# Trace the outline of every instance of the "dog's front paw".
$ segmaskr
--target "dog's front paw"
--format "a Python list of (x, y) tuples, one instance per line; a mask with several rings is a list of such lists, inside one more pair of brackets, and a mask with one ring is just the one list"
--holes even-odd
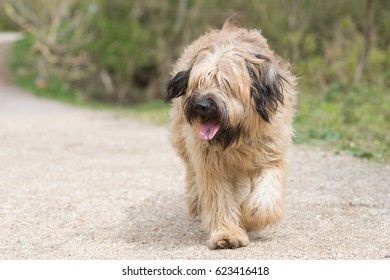
[(252, 231), (264, 229), (266, 227), (279, 221), (283, 217), (284, 213), (284, 209), (282, 203), (272, 203), (266, 200), (262, 201), (260, 200), (257, 205), (254, 203), (249, 201), (245, 201), (242, 206), (241, 213), (242, 211), (242, 223), (244, 227), (247, 231)]
[(238, 233), (234, 233), (227, 231), (217, 231), (212, 234), (208, 242), (208, 247), (211, 249), (235, 249), (240, 247), (244, 247), (249, 245), (249, 239), (245, 232), (241, 229), (242, 232)]

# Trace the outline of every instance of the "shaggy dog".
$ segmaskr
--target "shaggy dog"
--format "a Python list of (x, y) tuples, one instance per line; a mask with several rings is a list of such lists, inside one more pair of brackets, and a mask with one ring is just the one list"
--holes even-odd
[(296, 78), (289, 70), (289, 64), (283, 61), (268, 47), (266, 39), (256, 30), (247, 30), (238, 26), (233, 19), (229, 17), (221, 30), (212, 30), (190, 44), (174, 66), (171, 79), (168, 84), (167, 101), (172, 100), (170, 135), (173, 146), (184, 161), (186, 169), (186, 196), (189, 212), (193, 216), (199, 215), (203, 225), (209, 235), (208, 245), (210, 249), (242, 247), (249, 244), (247, 232), (262, 229), (280, 220), (284, 213), (284, 202), (287, 166), (286, 157), (293, 133), (292, 122), (293, 117), (292, 100), (295, 92)]

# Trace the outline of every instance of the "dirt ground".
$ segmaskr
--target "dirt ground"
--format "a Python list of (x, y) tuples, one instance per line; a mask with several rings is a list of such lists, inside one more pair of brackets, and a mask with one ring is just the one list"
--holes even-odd
[[(12, 85), (5, 71), (4, 60), (9, 43), (1, 43), (0, 48), (0, 259), (365, 259), (390, 259), (390, 165), (382, 165), (305, 146), (294, 146), (291, 152), (287, 194), (287, 215), (281, 223), (264, 231), (250, 235), (251, 243), (248, 247), (232, 250), (211, 251), (206, 247), (207, 234), (200, 229), (200, 222), (188, 217), (183, 199), (184, 167), (169, 145), (167, 127), (132, 120), (113, 114), (77, 108), (39, 98)], [(0, 41), (6, 37), (0, 35)]]

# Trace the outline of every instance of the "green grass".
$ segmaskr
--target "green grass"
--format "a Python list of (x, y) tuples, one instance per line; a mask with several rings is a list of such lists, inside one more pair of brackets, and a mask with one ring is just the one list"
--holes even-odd
[(307, 143), (322, 146), (337, 151), (345, 151), (354, 156), (364, 158), (372, 159), (382, 162), (390, 162), (390, 95), (387, 90), (373, 86), (343, 86), (335, 84), (327, 91), (321, 95), (304, 92), (300, 93), (299, 98), (299, 108), (295, 122), (295, 126), (297, 134), (295, 139), (296, 143)]
[[(356, 157), (364, 158), (386, 163), (390, 162), (390, 95), (389, 90), (378, 87), (365, 85), (357, 86), (343, 86), (339, 84), (335, 84), (323, 93), (306, 91), (300, 92), (298, 98), (299, 102), (298, 111), (294, 125), (296, 132), (295, 143), (299, 144), (304, 143), (323, 147), (338, 152), (346, 152)], [(113, 105), (95, 102), (86, 101), (80, 93), (71, 90), (60, 81), (53, 78), (43, 87), (37, 87), (34, 72), (29, 63), (34, 57), (28, 55), (28, 37), (27, 40), (21, 40), (12, 48), (11, 55), (10, 67), (18, 85), (27, 89), (38, 95), (66, 102), (75, 105), (101, 110), (116, 112), (134, 118), (161, 124), (166, 124), (169, 109), (169, 105), (162, 101), (156, 101), (134, 106)]]

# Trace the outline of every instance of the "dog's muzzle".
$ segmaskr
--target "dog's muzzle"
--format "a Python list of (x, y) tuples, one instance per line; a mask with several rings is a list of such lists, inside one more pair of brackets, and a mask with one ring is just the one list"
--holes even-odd
[(208, 141), (213, 139), (221, 128), (219, 121), (218, 115), (217, 108), (215, 104), (211, 98), (207, 97), (203, 97), (195, 96), (190, 102), (189, 106), (191, 118), (195, 118), (199, 119), (200, 123), (199, 130), (199, 135), (202, 140)]

